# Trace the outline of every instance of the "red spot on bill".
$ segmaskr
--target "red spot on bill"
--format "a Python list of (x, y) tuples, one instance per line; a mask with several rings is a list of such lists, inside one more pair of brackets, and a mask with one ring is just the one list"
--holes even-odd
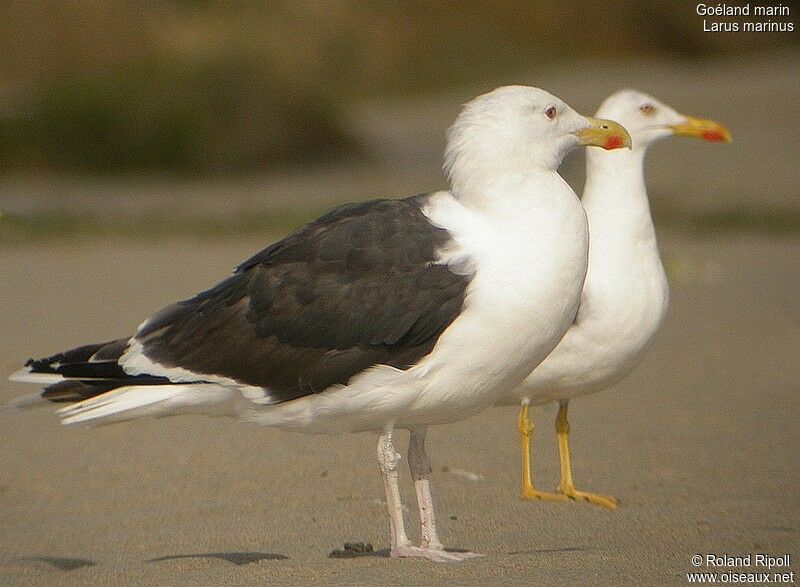
[(702, 139), (709, 142), (724, 142), (727, 140), (725, 134), (719, 131), (715, 131), (709, 130), (711, 131), (704, 131), (702, 134)]
[(612, 135), (607, 139), (603, 145), (603, 148), (607, 150), (616, 149), (623, 146), (624, 142), (622, 138), (618, 135)]

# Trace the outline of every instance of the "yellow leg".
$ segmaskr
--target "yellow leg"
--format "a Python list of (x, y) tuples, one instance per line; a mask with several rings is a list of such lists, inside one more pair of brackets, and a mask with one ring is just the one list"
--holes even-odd
[(530, 460), (531, 444), (531, 437), (534, 427), (529, 417), (529, 407), (527, 403), (523, 403), (518, 420), (518, 429), (520, 434), (521, 446), (522, 468), (523, 470), (521, 499), (527, 500), (554, 501), (564, 501), (568, 498), (562, 494), (543, 492), (535, 489), (531, 477), (531, 464)]
[(612, 510), (617, 509), (619, 502), (615, 497), (580, 491), (575, 488), (572, 475), (569, 442), (569, 436), (570, 428), (567, 416), (568, 401), (564, 400), (559, 403), (559, 409), (556, 424), (556, 429), (558, 441), (561, 469), (561, 480), (559, 489), (560, 493), (572, 500), (582, 500)]

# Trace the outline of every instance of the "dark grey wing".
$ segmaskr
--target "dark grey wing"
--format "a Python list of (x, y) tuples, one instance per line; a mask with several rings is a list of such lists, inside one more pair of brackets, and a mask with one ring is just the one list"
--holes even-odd
[(442, 332), (460, 313), (470, 276), (459, 275), (437, 261), (437, 254), (452, 241), (448, 231), (431, 225), (420, 209), (426, 195), (402, 200), (381, 200), (339, 207), (244, 262), (229, 279), (191, 299), (169, 307), (152, 317), (136, 335), (147, 358), (166, 367), (182, 367), (202, 377), (223, 376), (241, 383), (266, 388), (274, 401), (285, 401), (321, 391), (335, 384), (344, 384), (356, 374), (378, 363), (406, 370), (431, 351)]

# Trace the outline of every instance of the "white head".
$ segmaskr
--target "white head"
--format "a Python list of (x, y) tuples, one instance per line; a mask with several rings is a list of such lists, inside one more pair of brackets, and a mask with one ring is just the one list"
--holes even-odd
[(685, 136), (699, 138), (712, 142), (730, 142), (731, 138), (727, 129), (715, 121), (683, 115), (664, 103), (640, 91), (629, 89), (624, 89), (613, 94), (602, 103), (597, 112), (597, 116), (608, 117), (618, 121), (629, 131), (633, 144), (633, 150), (644, 152), (649, 146), (662, 139), (672, 136)]
[(504, 86), (482, 95), (467, 103), (449, 131), (444, 163), (444, 167), (455, 193), (462, 193), (463, 188), (497, 174), (527, 172), (533, 168), (555, 172), (566, 154), (578, 145), (591, 145), (614, 148), (630, 145), (628, 135), (624, 128), (614, 122), (591, 119), (580, 115), (558, 98), (540, 89), (526, 86)]

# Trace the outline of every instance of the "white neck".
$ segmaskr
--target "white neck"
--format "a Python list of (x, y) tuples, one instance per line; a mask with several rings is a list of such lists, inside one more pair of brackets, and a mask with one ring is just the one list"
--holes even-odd
[(548, 169), (529, 168), (522, 172), (518, 171), (499, 172), (484, 175), (475, 173), (460, 181), (453, 181), (452, 194), (466, 208), (496, 216), (504, 216), (506, 222), (516, 223), (515, 220), (523, 220), (529, 210), (533, 213), (541, 212), (541, 207), (551, 205), (558, 207), (564, 204), (564, 200), (577, 200), (577, 196), (556, 171)]
[(606, 151), (591, 148), (587, 153), (587, 176), (582, 198), (582, 202), (587, 214), (590, 230), (590, 272), (592, 259), (610, 254), (627, 256), (631, 254), (641, 254), (641, 246), (652, 254), (658, 255), (656, 239), (644, 177), (644, 150), (623, 150)]

